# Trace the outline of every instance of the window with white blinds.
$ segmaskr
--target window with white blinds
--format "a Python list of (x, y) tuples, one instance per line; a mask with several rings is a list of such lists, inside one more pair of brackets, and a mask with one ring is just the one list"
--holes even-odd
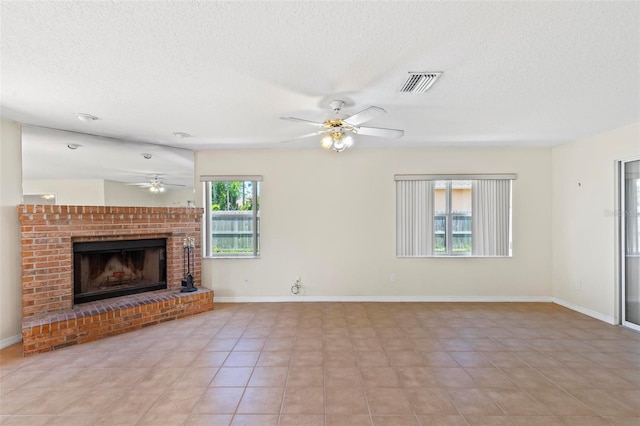
[(396, 256), (401, 257), (464, 256), (511, 257), (511, 203), (512, 181), (516, 178), (515, 174), (495, 174), (493, 175), (396, 175)]

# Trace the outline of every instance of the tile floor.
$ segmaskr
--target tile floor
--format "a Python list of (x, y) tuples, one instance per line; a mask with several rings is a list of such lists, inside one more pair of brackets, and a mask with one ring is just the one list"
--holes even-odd
[(215, 311), (99, 341), (22, 359), (19, 344), (0, 351), (0, 425), (472, 425), (640, 425), (640, 335), (549, 303), (259, 303), (251, 304), (216, 304)]

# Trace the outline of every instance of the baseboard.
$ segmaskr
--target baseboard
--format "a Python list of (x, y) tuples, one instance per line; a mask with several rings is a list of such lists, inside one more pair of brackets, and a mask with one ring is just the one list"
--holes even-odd
[(21, 341), (22, 340), (22, 336), (21, 334), (17, 334), (17, 335), (12, 336), (2, 339), (0, 339), (0, 349), (10, 346)]
[(567, 308), (586, 315), (610, 324), (617, 325), (614, 317), (606, 315), (600, 313), (573, 303), (554, 297), (553, 296), (552, 301), (557, 304)]
[(300, 296), (265, 296), (247, 297), (243, 296), (231, 297), (225, 297), (215, 296), (214, 303), (245, 303), (268, 302), (544, 302), (551, 303), (553, 298), (546, 296), (306, 296), (302, 295)]

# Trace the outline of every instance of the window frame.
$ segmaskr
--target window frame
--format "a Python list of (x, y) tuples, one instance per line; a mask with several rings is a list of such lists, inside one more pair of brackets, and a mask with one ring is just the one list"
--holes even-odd
[[(470, 215), (455, 214), (452, 209), (453, 203), (453, 192), (452, 194), (454, 180), (460, 180), (458, 179), (442, 179), (438, 181), (445, 182), (445, 231), (445, 243), (446, 253), (439, 253), (434, 250), (433, 254), (434, 257), (464, 257), (473, 256), (472, 251), (468, 252), (455, 253), (453, 250), (453, 236), (454, 232), (453, 219), (454, 217), (473, 217), (473, 210)], [(434, 218), (434, 224), (436, 221), (436, 212), (435, 205), (433, 214)], [(435, 239), (436, 231), (434, 226), (434, 248), (435, 250)], [(473, 240), (473, 229), (470, 234)], [(472, 181), (464, 179), (463, 181)]]
[[(203, 175), (199, 177), (203, 187), (203, 195), (204, 217), (205, 224), (203, 227), (203, 257), (215, 259), (226, 258), (240, 259), (245, 258), (260, 258), (259, 225), (259, 215), (260, 205), (259, 201), (260, 185), (262, 181), (262, 176), (256, 175)], [(212, 243), (213, 237), (211, 226), (213, 216), (211, 208), (212, 204), (212, 182), (252, 182), (252, 247), (253, 249), (251, 253), (223, 253), (217, 254), (213, 253), (213, 247)]]
[[(399, 224), (401, 219), (398, 216), (398, 193), (396, 193), (396, 258), (513, 258), (513, 253), (512, 249), (513, 241), (513, 181), (517, 180), (517, 175), (514, 173), (494, 173), (492, 174), (394, 174), (394, 181), (447, 181), (446, 201), (447, 211), (445, 215), (445, 229), (446, 235), (447, 253), (440, 254), (435, 252), (436, 221), (435, 204), (433, 210), (433, 222), (432, 247), (431, 254), (399, 254), (398, 244), (399, 238), (406, 238), (406, 236), (398, 237), (398, 231), (402, 228)], [(474, 233), (472, 224), (472, 249), (471, 253), (464, 253), (456, 254), (450, 251), (453, 247), (453, 213), (451, 209), (452, 204), (450, 187), (455, 180), (466, 181), (489, 180), (506, 180), (510, 181), (509, 190), (509, 221), (508, 226), (509, 242), (508, 255), (490, 255), (474, 254), (473, 249), (473, 243)], [(471, 212), (472, 222), (474, 212)], [(472, 191), (472, 196), (476, 195)]]

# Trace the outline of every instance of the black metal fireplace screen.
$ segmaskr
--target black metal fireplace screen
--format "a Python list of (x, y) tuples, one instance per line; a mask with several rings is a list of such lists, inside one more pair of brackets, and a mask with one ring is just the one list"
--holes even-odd
[(89, 242), (73, 243), (74, 261), (74, 304), (167, 288), (166, 265), (166, 239), (140, 239), (132, 240)]

